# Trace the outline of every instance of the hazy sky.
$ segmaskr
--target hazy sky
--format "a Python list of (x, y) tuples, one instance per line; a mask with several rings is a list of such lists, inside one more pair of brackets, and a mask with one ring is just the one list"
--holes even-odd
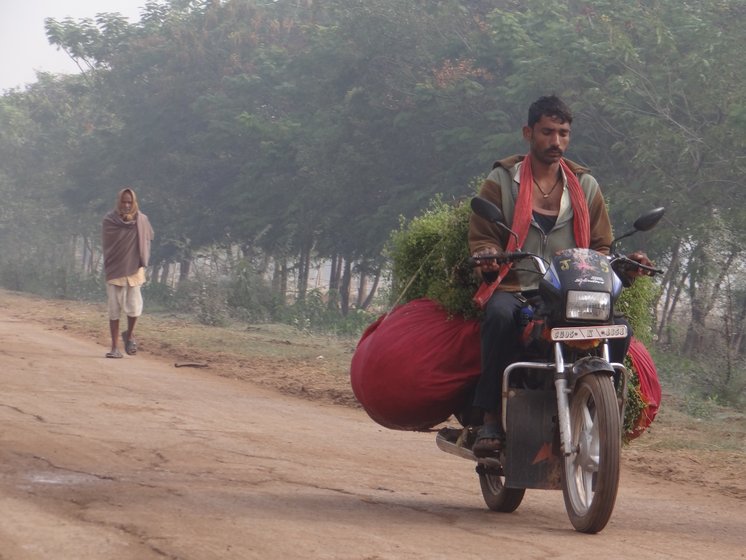
[(0, 0), (0, 93), (5, 90), (35, 82), (35, 70), (59, 73), (72, 73), (78, 71), (76, 66), (63, 52), (58, 50), (47, 42), (44, 29), (44, 19), (50, 17), (60, 20), (69, 16), (76, 20), (84, 18), (95, 18), (96, 14), (104, 12), (118, 12), (132, 21), (138, 21), (141, 8), (148, 0)]

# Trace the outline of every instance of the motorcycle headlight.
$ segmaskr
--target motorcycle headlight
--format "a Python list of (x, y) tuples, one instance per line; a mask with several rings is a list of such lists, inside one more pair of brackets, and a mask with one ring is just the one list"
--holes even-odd
[(611, 297), (609, 293), (603, 292), (568, 291), (566, 305), (566, 318), (569, 320), (592, 321), (605, 321), (609, 320), (611, 311)]

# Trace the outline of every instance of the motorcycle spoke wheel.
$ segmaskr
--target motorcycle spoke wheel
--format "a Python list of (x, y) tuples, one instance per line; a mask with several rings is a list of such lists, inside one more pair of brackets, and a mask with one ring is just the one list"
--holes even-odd
[(576, 530), (587, 533), (596, 533), (604, 528), (612, 513), (617, 494), (620, 468), (621, 442), (620, 415), (612, 381), (608, 376), (589, 374), (577, 381), (570, 403), (570, 421), (572, 433), (572, 453), (563, 460), (563, 492), (566, 508), (571, 521)]

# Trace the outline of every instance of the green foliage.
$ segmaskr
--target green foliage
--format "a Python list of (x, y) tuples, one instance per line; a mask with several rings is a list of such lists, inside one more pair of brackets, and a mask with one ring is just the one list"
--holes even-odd
[(186, 290), (186, 285), (182, 283), (181, 287), (181, 291), (175, 290), (168, 285), (151, 281), (146, 283), (141, 289), (144, 302), (148, 309), (153, 310), (163, 309), (173, 311), (180, 311), (189, 312), (190, 306), (183, 301), (183, 295)]
[(318, 289), (307, 292), (305, 300), (288, 305), (281, 305), (262, 278), (244, 262), (238, 266), (238, 272), (233, 279), (226, 281), (207, 280), (203, 281), (181, 281), (176, 290), (162, 284), (148, 282), (143, 290), (143, 296), (151, 307), (159, 307), (193, 317), (202, 324), (210, 326), (224, 326), (234, 320), (249, 324), (277, 322), (291, 325), (303, 331), (347, 337), (356, 337), (376, 318), (375, 314), (362, 310), (353, 310), (345, 317), (341, 316), (340, 311), (328, 305), (325, 294)]
[(225, 294), (225, 290), (220, 283), (214, 283), (200, 282), (198, 290), (194, 299), (195, 305), (196, 316), (200, 323), (209, 326), (225, 326), (228, 322), (228, 315)]
[(637, 373), (631, 363), (631, 360), (628, 355), (625, 359), (625, 366), (629, 369), (632, 374), (628, 382), (626, 400), (623, 423), (623, 430), (624, 440), (628, 442), (633, 433), (638, 421), (646, 406), (640, 390), (639, 378)]
[[(633, 220), (641, 209), (666, 204), (666, 223), (645, 239), (645, 249), (663, 266), (675, 260), (661, 301), (673, 301), (706, 331), (718, 306), (719, 265), (746, 242), (743, 150), (746, 145), (746, 70), (740, 53), (746, 37), (742, 0), (629, 2), (622, 0), (553, 3), (537, 0), (518, 2), (402, 2), (398, 0), (328, 0), (324, 2), (271, 2), (244, 0), (219, 2), (147, 2), (140, 21), (131, 24), (116, 14), (100, 14), (93, 19), (46, 21), (47, 39), (87, 70), (80, 76), (55, 77), (43, 74), (29, 89), (2, 94), (0, 107), (0, 239), (3, 283), (29, 289), (51, 281), (51, 293), (71, 294), (82, 285), (69, 262), (76, 257), (55, 242), (77, 236), (96, 240), (99, 218), (122, 183), (134, 185), (158, 232), (153, 261), (175, 259), (160, 242), (178, 239), (193, 249), (226, 242), (257, 247), (273, 258), (292, 258), (311, 246), (317, 257), (341, 256), (353, 264), (377, 258), (399, 216), (417, 216), (437, 192), (447, 198), (461, 194), (463, 185), (498, 157), (525, 149), (520, 134), (529, 101), (552, 91), (563, 97), (576, 112), (570, 157), (592, 166), (609, 199), (615, 224)], [(415, 249), (434, 253), (403, 297), (423, 295), (440, 300), (451, 312), (471, 314), (472, 273), (460, 267), (460, 244), (438, 243), (438, 233), (419, 225), (422, 246)], [(204, 313), (207, 321), (222, 307), (250, 318), (273, 316), (277, 310), (254, 281), (241, 281), (199, 301), (195, 292), (184, 299), (213, 309)], [(642, 340), (650, 343), (649, 296), (643, 282), (620, 302)], [(410, 262), (396, 264), (395, 298), (415, 272)], [(741, 351), (720, 371), (737, 372), (744, 355)], [(720, 348), (705, 344), (687, 349), (721, 355)], [(722, 394), (738, 395), (737, 379)], [(679, 327), (667, 315), (661, 323), (673, 330)], [(421, 276), (438, 280), (423, 286)], [(703, 358), (705, 371), (717, 369)]]
[[(727, 351), (721, 344), (711, 352), (699, 352), (691, 356), (675, 350), (662, 348), (653, 348), (653, 354), (662, 383), (674, 393), (685, 395), (694, 403), (698, 401), (723, 403), (743, 411), (746, 404), (746, 369), (743, 358), (738, 359), (733, 363), (729, 363)], [(726, 372), (730, 372), (730, 377), (726, 378)]]
[(105, 283), (102, 277), (76, 272), (68, 272), (63, 269), (58, 269), (58, 272), (54, 276), (52, 284), (53, 288), (52, 296), (57, 298), (85, 301), (105, 302), (107, 297)]
[(621, 312), (628, 319), (633, 330), (634, 336), (646, 345), (650, 345), (653, 341), (653, 323), (655, 302), (660, 294), (660, 286), (649, 277), (639, 277), (630, 288), (625, 289), (616, 304), (616, 311)]
[(39, 263), (34, 257), (20, 261), (8, 259), (0, 259), (0, 286), (10, 290), (33, 293), (41, 296), (64, 299), (87, 300), (100, 301), (106, 298), (104, 281), (97, 277), (70, 271), (50, 263), (46, 266)]
[(267, 282), (254, 270), (246, 260), (242, 260), (235, 268), (232, 281), (230, 284), (226, 302), (233, 316), (247, 322), (261, 323), (269, 321), (276, 313), (278, 305), (276, 298)]
[(468, 223), (471, 210), (467, 200), (447, 203), (437, 196), (426, 211), (408, 222), (402, 219), (399, 229), (392, 233), (387, 249), (392, 265), (392, 296), (398, 304), (419, 298), (426, 297), (438, 302), (451, 314), (469, 317), (477, 316), (478, 311), (471, 299), (478, 286), (478, 281), (467, 261), (469, 254), (467, 241)]
[(686, 394), (683, 399), (683, 409), (687, 415), (700, 419), (710, 419), (720, 405), (716, 396), (709, 396), (703, 397), (696, 394)]
[(224, 326), (234, 319), (249, 323), (264, 323), (272, 321), (275, 317), (278, 306), (274, 296), (264, 280), (248, 266), (243, 260), (237, 266), (232, 279), (227, 280), (205, 279), (200, 281), (190, 280), (181, 281), (175, 291), (161, 284), (148, 284), (148, 296), (168, 309), (194, 316), (202, 324), (213, 326)]
[(180, 282), (176, 290), (162, 284), (150, 282), (143, 287), (143, 298), (155, 307), (161, 306), (166, 309), (193, 317), (203, 325), (214, 326), (225, 326), (229, 321), (229, 309), (226, 303), (227, 289), (224, 283), (213, 281), (200, 281), (191, 280)]
[(301, 330), (326, 334), (357, 337), (376, 318), (374, 314), (360, 309), (353, 310), (344, 318), (336, 308), (330, 308), (326, 301), (325, 295), (320, 290), (311, 290), (306, 295), (305, 299), (286, 307), (278, 308), (275, 319), (281, 322), (295, 326)]

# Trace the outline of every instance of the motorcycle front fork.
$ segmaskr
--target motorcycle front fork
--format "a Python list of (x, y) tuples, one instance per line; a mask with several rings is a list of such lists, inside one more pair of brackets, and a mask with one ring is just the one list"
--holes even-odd
[[(509, 391), (509, 381), (511, 372), (517, 369), (536, 369), (554, 373), (554, 382), (557, 402), (558, 422), (561, 452), (563, 456), (570, 456), (574, 451), (572, 443), (573, 439), (570, 418), (570, 395), (572, 388), (568, 386), (568, 379), (567, 368), (573, 365), (566, 366), (561, 343), (555, 341), (553, 351), (555, 359), (554, 363), (540, 362), (516, 362), (507, 367), (503, 376), (502, 399), (502, 420), (503, 430), (507, 433), (507, 403)], [(610, 362), (608, 343), (604, 342), (602, 346), (602, 358), (613, 367), (615, 371), (619, 372), (621, 377), (621, 395), (619, 405), (622, 422), (624, 417), (624, 407), (626, 399), (626, 390), (629, 373), (622, 364)]]
[(569, 391), (562, 349), (560, 343), (555, 342), (554, 346), (555, 362), (555, 379), (554, 383), (556, 392), (558, 415), (558, 421), (560, 440), (560, 449), (563, 456), (569, 456), (572, 452), (572, 431), (570, 422), (569, 403)]

